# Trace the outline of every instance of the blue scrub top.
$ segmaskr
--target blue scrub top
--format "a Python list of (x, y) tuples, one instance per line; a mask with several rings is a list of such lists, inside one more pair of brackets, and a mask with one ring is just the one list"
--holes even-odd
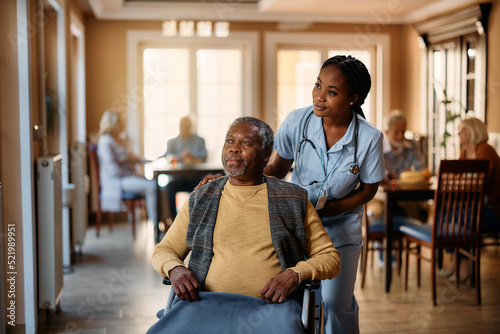
[[(353, 118), (344, 136), (328, 150), (321, 119), (313, 114), (310, 118), (305, 131), (306, 136), (316, 147), (316, 152), (310, 143), (304, 141), (298, 154), (298, 148), (303, 136), (304, 126), (307, 118), (313, 111), (313, 106), (293, 110), (286, 118), (276, 134), (274, 147), (278, 154), (285, 159), (291, 159), (295, 161), (291, 182), (303, 186), (308, 192), (308, 198), (315, 205), (320, 197), (326, 194), (328, 200), (343, 198), (358, 186), (360, 181), (368, 184), (380, 182), (385, 176), (383, 149), (383, 133), (356, 113), (359, 125), (358, 136), (357, 163), (360, 169), (359, 173), (355, 175), (349, 172), (350, 167), (354, 162), (354, 149), (355, 119)], [(362, 238), (361, 229), (361, 221), (363, 213), (362, 206), (336, 216), (321, 219), (335, 246), (360, 242)], [(312, 180), (321, 181), (312, 185), (308, 185)]]

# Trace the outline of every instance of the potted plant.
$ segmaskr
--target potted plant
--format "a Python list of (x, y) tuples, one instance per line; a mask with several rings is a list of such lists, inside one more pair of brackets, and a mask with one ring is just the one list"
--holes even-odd
[[(444, 158), (446, 158), (447, 150), (447, 142), (450, 137), (454, 137), (454, 133), (455, 127), (452, 125), (453, 134), (449, 132), (449, 126), (450, 122), (453, 125), (456, 119), (460, 119), (461, 115), (458, 113), (453, 113), (451, 107), (452, 103), (454, 103), (453, 99), (448, 97), (446, 89), (443, 89), (443, 100), (440, 101), (440, 103), (444, 104), (445, 112), (445, 124), (443, 136), (441, 141), (440, 146), (444, 148)], [(455, 142), (454, 145), (455, 147)]]

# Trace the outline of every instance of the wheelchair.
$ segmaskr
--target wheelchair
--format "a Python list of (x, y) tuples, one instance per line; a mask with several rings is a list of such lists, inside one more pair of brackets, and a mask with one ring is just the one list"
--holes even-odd
[[(306, 334), (324, 334), (324, 302), (321, 300), (317, 301), (317, 294), (319, 293), (320, 281), (315, 280), (303, 283), (304, 287), (302, 302), (301, 322)], [(176, 296), (173, 288), (171, 287), (164, 312), (168, 312), (169, 311)], [(167, 277), (163, 277), (163, 285), (171, 285), (170, 281)]]

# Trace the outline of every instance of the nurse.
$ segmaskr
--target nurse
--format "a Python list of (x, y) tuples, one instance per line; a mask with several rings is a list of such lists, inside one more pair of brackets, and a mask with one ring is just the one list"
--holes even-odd
[(359, 333), (358, 305), (354, 296), (355, 281), (362, 244), (362, 231), (361, 224), (363, 213), (362, 206), (373, 198), (378, 188), (378, 184), (385, 177), (383, 150), (383, 133), (365, 120), (361, 107), (371, 88), (371, 77), (365, 65), (360, 61), (350, 56), (339, 56), (328, 59), (324, 62), (312, 91), (313, 105), (292, 111), (280, 126), (275, 138), (275, 153), (273, 161), (266, 167), (264, 174), (284, 178), (295, 161), (291, 181), (307, 189), (309, 199), (315, 206), (332, 241), (341, 254), (341, 272), (336, 278), (322, 282), (322, 297), (325, 303), (325, 332), (329, 334), (336, 333)]

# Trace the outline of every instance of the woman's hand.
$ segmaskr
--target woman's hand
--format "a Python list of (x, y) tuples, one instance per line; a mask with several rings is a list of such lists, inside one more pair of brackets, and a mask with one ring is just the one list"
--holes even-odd
[(201, 180), (195, 188), (194, 190), (195, 190), (202, 186), (211, 181), (219, 178), (223, 176), (218, 174), (214, 174), (212, 175), (208, 175)]
[(345, 197), (341, 199), (333, 200), (329, 200), (323, 209), (318, 210), (317, 212), (320, 218), (328, 217), (340, 214), (347, 211), (351, 210), (370, 201), (374, 197), (377, 192), (379, 183), (368, 184), (361, 182), (358, 188), (354, 190)]
[(278, 155), (275, 150), (270, 160), (270, 161), (264, 169), (264, 174), (270, 176), (274, 176), (283, 179), (287, 174), (290, 170), (293, 163), (293, 159), (285, 159)]

